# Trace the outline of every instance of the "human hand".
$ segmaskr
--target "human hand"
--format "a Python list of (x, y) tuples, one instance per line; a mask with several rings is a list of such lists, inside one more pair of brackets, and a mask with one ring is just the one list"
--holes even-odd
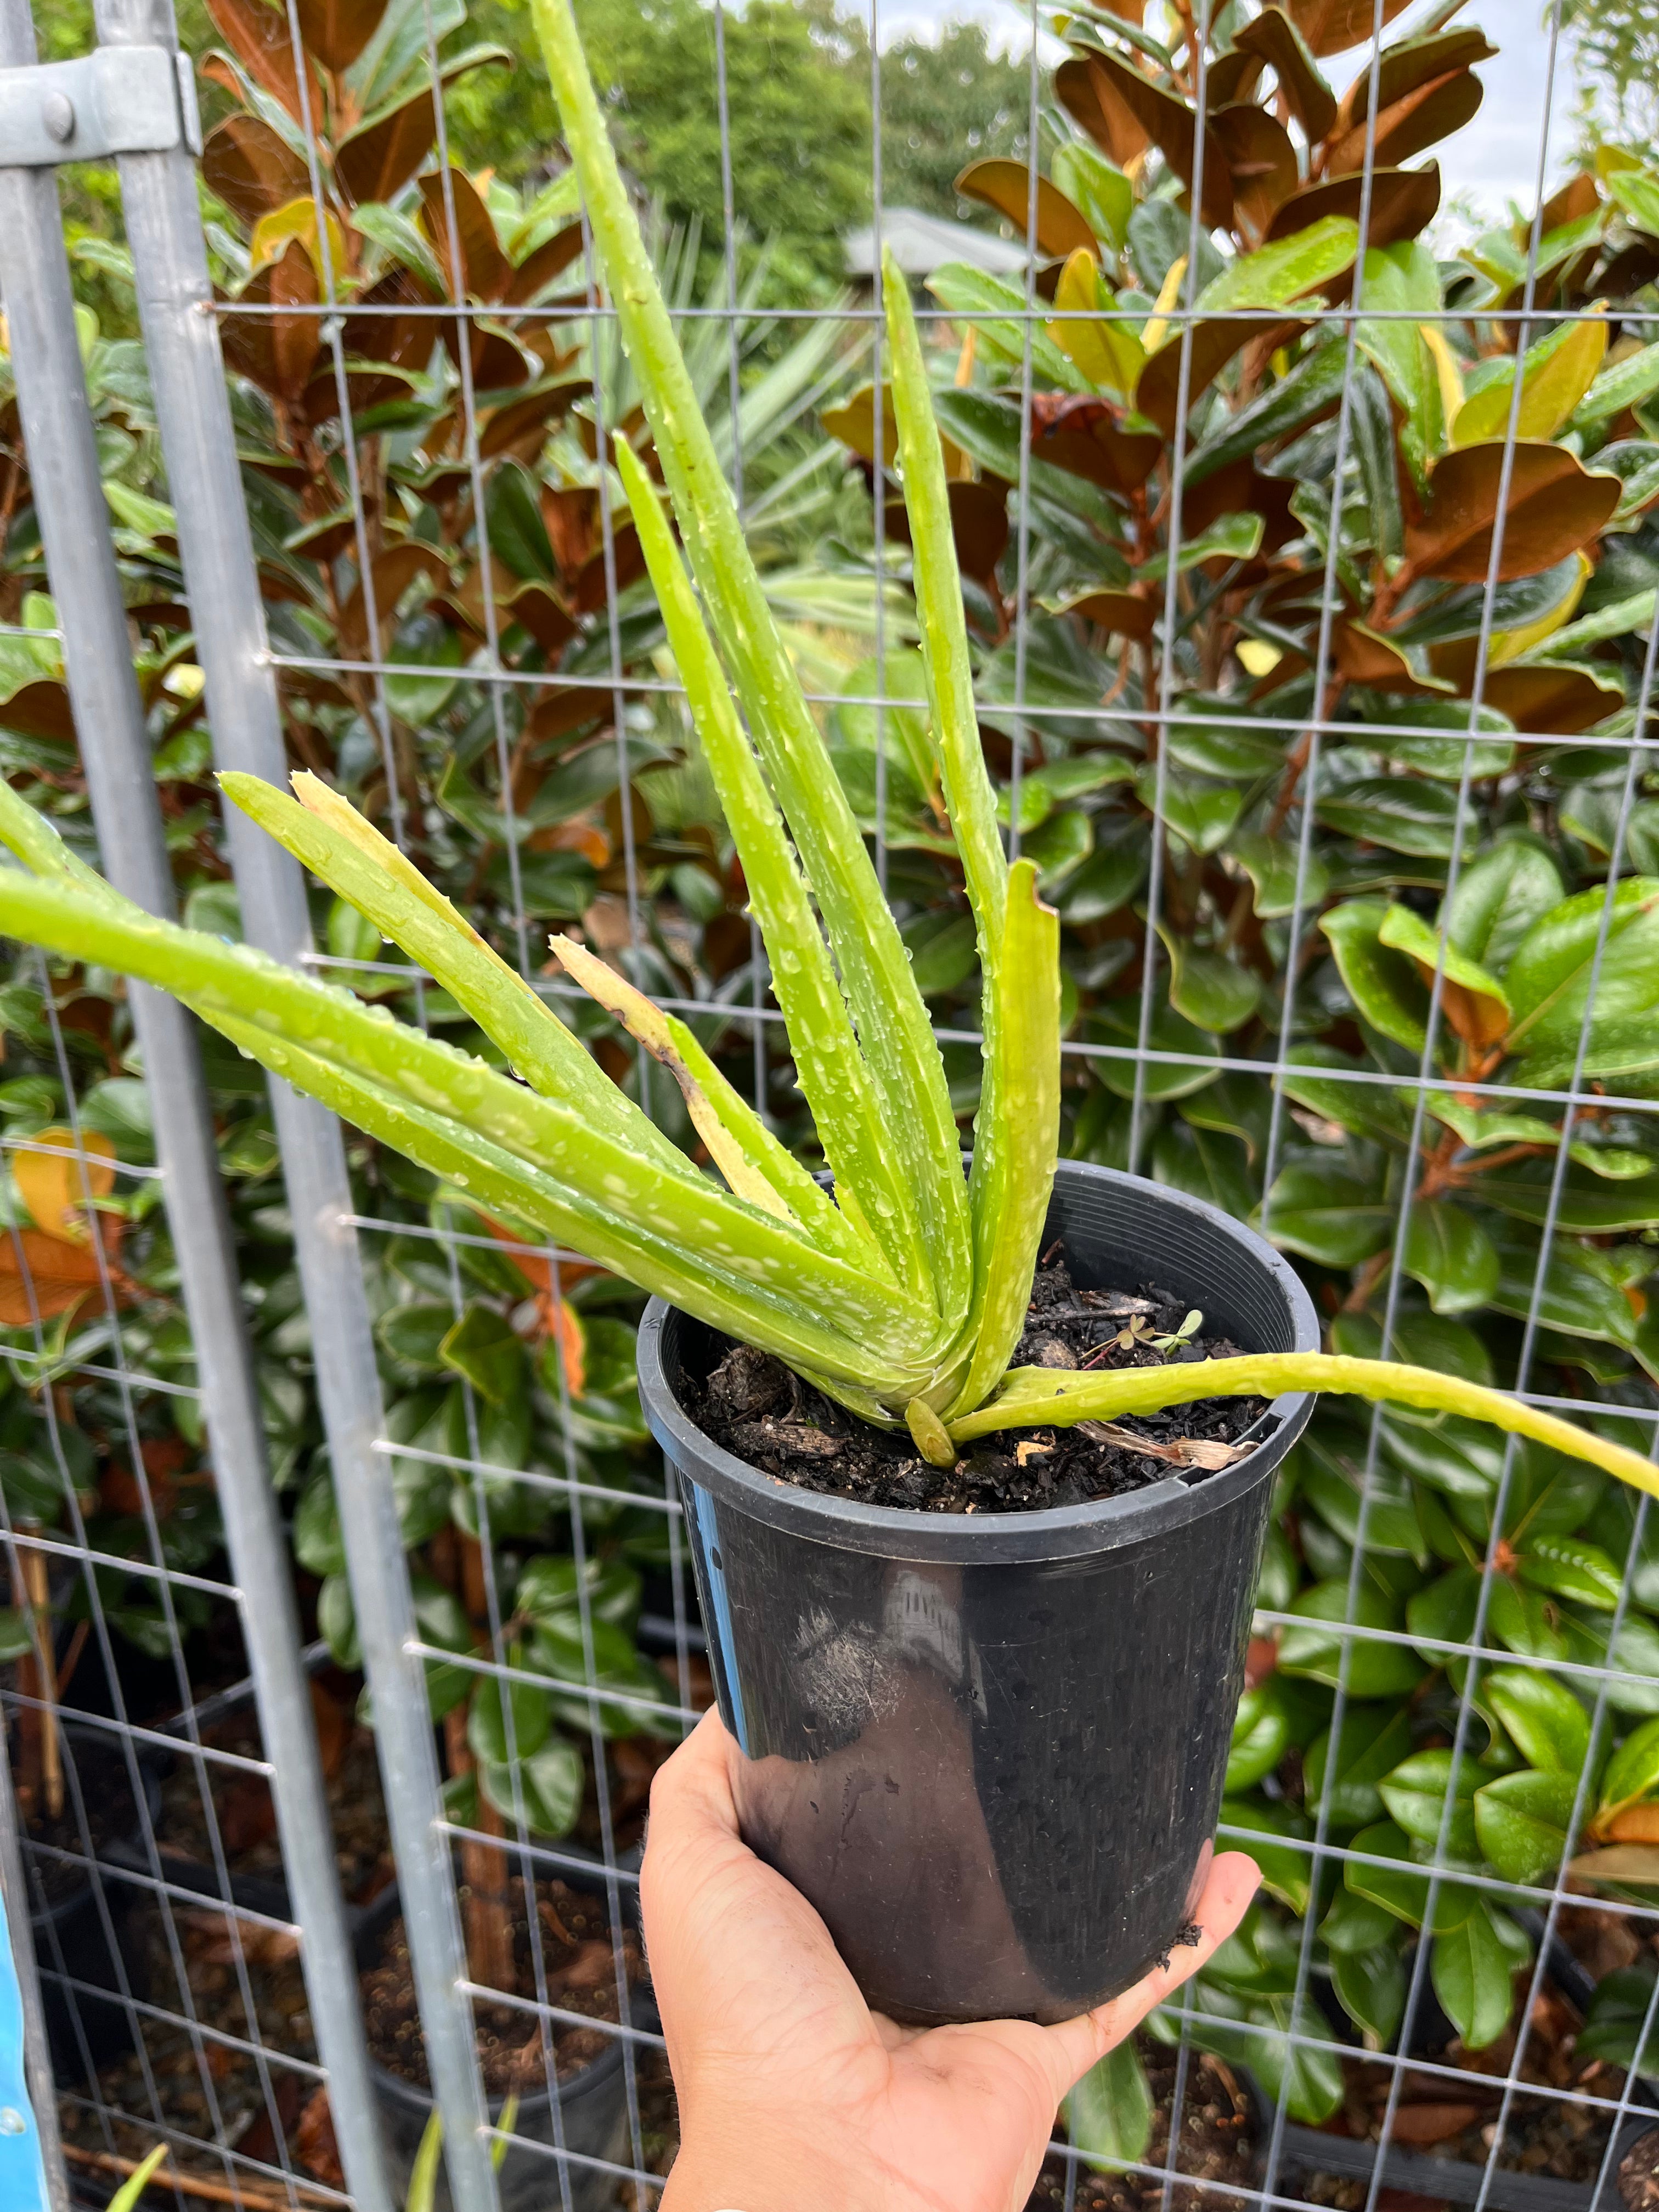
[(661, 2203), (665, 2212), (1021, 2212), (1040, 2167), (1060, 2097), (1206, 1960), (1237, 1927), (1261, 1879), (1254, 1863), (1239, 1852), (1218, 1856), (1195, 1912), (1201, 1939), (1098, 2010), (1054, 2027), (1009, 2019), (920, 2031), (902, 2028), (868, 2008), (812, 1906), (740, 1840), (730, 1775), (736, 1748), (712, 1711), (655, 1777), (641, 1890), (647, 1947), (680, 2107), (681, 2148)]

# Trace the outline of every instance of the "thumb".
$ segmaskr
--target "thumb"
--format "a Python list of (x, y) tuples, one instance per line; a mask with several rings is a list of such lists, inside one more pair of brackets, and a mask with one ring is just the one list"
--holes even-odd
[(1085, 2015), (1041, 2031), (1055, 2086), (1055, 2103), (1101, 2058), (1125, 2039), (1149, 2013), (1201, 1967), (1237, 1929), (1260, 1886), (1261, 1875), (1254, 1861), (1240, 1851), (1217, 1856), (1194, 1916), (1200, 1934), (1195, 1944), (1174, 1946), (1167, 1958), (1130, 1989)]

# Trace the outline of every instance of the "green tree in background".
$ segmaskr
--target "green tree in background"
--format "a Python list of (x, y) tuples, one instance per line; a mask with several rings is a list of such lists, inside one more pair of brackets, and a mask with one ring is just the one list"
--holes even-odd
[(981, 23), (945, 25), (936, 46), (914, 36), (899, 40), (882, 55), (880, 77), (884, 197), (890, 205), (909, 205), (946, 217), (955, 216), (961, 206), (954, 180), (967, 161), (992, 155), (1026, 157), (1030, 100), (1029, 58), (992, 53)]
[(1659, 154), (1659, 15), (1651, 0), (1571, 0), (1563, 17), (1573, 37), (1581, 83), (1580, 123), (1591, 145), (1608, 138), (1650, 157)]
[[(870, 215), (871, 74), (867, 24), (826, 0), (753, 0), (726, 14), (725, 38), (734, 207), (738, 222), (756, 239), (775, 234), (822, 276), (840, 271), (839, 234)], [(577, 11), (596, 78), (612, 108), (623, 155), (638, 182), (677, 216), (700, 217), (711, 240), (721, 236), (722, 198), (714, 10), (702, 0), (577, 0)], [(907, 37), (881, 55), (884, 189), (886, 200), (953, 216), (959, 210), (953, 179), (965, 161), (985, 154), (1024, 154), (1029, 101), (1027, 63), (992, 53), (979, 24), (946, 26), (938, 46)], [(448, 107), (453, 151), (470, 170), (489, 165), (518, 186), (543, 176), (559, 139), (550, 98), (538, 70), (482, 70), (450, 91)], [(468, 12), (471, 34), (526, 52), (530, 36), (527, 0), (474, 0)]]

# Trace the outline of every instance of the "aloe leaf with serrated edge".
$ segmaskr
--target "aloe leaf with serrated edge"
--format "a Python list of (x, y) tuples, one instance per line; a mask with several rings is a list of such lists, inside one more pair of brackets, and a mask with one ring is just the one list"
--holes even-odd
[(890, 1157), (913, 1194), (939, 1310), (953, 1328), (964, 1314), (971, 1272), (970, 1234), (958, 1139), (941, 1057), (896, 922), (775, 623), (615, 159), (568, 0), (532, 0), (532, 12), (594, 239), (692, 567), (732, 678), (823, 917), (880, 1103)]
[[(558, 1234), (645, 1286), (672, 1273), (675, 1302), (774, 1350), (787, 1337), (797, 1349), (780, 1355), (809, 1368), (822, 1364), (886, 1396), (902, 1388), (896, 1376), (931, 1376), (938, 1344), (937, 1316), (876, 1275), (820, 1252), (800, 1231), (722, 1193), (682, 1158), (668, 1170), (592, 1129), (574, 1109), (538, 1096), (466, 1055), (248, 949), (155, 921), (129, 903), (0, 871), (0, 931), (161, 984), (265, 1065), (483, 1200)], [(739, 1323), (728, 1316), (747, 1306), (755, 1317)]]
[(666, 1013), (587, 950), (557, 933), (550, 940), (555, 955), (580, 987), (616, 1016), (642, 1046), (668, 1068), (681, 1089), (696, 1128), (734, 1193), (786, 1218), (795, 1219), (824, 1247), (859, 1267), (882, 1267), (880, 1253), (837, 1207), (819, 1183), (772, 1133), (715, 1065), (684, 1021)]
[(963, 1410), (977, 1404), (997, 1382), (1022, 1330), (1058, 1152), (1060, 1031), (1057, 915), (1037, 901), (1034, 866), (1021, 861), (1012, 872), (1004, 859), (972, 696), (969, 655), (941, 451), (926, 371), (907, 287), (890, 254), (885, 266), (888, 330), (904, 493), (914, 550), (922, 654), (945, 803), (962, 859), (976, 926), (982, 976), (981, 1017), (986, 1075), (975, 1130), (970, 1194), (975, 1243), (973, 1291), (964, 1340), (969, 1359), (954, 1403)]
[(737, 714), (725, 677), (650, 478), (630, 447), (617, 441), (617, 466), (702, 747), (744, 870), (745, 884), (771, 959), (773, 988), (785, 1018), (799, 1079), (836, 1181), (843, 1211), (863, 1224), (901, 1280), (931, 1289), (926, 1257), (908, 1186), (890, 1155), (880, 1106), (793, 852)]
[(343, 799), (309, 774), (295, 776), (295, 798), (249, 775), (232, 772), (218, 779), (227, 797), (318, 878), (366, 916), (456, 999), (536, 1091), (569, 1101), (654, 1158), (666, 1158), (675, 1149), (648, 1117), (605, 1077), (575, 1036), (398, 849)]

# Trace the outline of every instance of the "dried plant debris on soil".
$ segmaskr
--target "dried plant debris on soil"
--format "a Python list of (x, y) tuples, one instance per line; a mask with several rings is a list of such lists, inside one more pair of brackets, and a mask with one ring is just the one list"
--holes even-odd
[[(549, 2006), (615, 2023), (619, 2018), (615, 1947), (604, 1901), (551, 1878), (535, 1884), (544, 1995)], [(361, 1978), (370, 2056), (390, 2071), (423, 2090), (431, 2087), (404, 1921), (392, 1920), (383, 1940), (380, 1962)], [(547, 2091), (543, 2021), (522, 2004), (493, 2005), (475, 2000), (473, 2009), (479, 2061), (486, 2092), (492, 2097)], [(617, 2041), (603, 2029), (548, 2022), (555, 2064), (561, 2080), (598, 2059)], [(513, 1883), (515, 1996), (534, 2002), (538, 1995), (534, 1950), (524, 1912), (522, 1884)], [(623, 1965), (631, 1988), (642, 1981), (642, 1963), (635, 1936), (629, 1930), (622, 1938)]]
[[(687, 1378), (686, 1409), (710, 1439), (768, 1474), (817, 1492), (921, 1511), (1005, 1513), (1064, 1506), (1127, 1493), (1177, 1473), (1194, 1480), (1243, 1455), (1239, 1441), (1265, 1410), (1261, 1400), (1214, 1399), (1121, 1420), (996, 1432), (974, 1443), (953, 1468), (936, 1468), (919, 1458), (907, 1432), (878, 1430), (835, 1404), (769, 1354), (731, 1344), (702, 1382)], [(1059, 1247), (1037, 1272), (1024, 1334), (1010, 1364), (1094, 1370), (1161, 1365), (1168, 1359), (1237, 1357), (1240, 1348), (1224, 1338), (1195, 1334), (1188, 1345), (1166, 1353), (1154, 1340), (1179, 1333), (1190, 1308), (1154, 1285), (1131, 1291), (1075, 1289)]]
[[(1559, 1990), (1545, 1988), (1533, 2001), (1526, 2042), (1516, 2069), (1517, 2033), (1513, 2025), (1482, 2051), (1468, 2052), (1455, 2041), (1437, 2057), (1439, 2065), (1456, 2068), (1458, 2075), (1408, 2069), (1401, 2076), (1389, 2139), (1401, 2148), (1479, 2169), (1492, 2160), (1502, 2169), (1565, 2183), (1590, 2184), (1601, 2171), (1613, 2116), (1608, 2108), (1563, 2097), (1564, 2090), (1617, 2104), (1626, 2076), (1607, 2062), (1579, 2056), (1575, 2047), (1580, 2014)], [(1345, 2059), (1346, 2101), (1326, 2131), (1373, 2142), (1379, 2141), (1394, 2069)], [(1370, 2185), (1363, 2179), (1314, 2174), (1304, 2191), (1310, 2201), (1347, 2212), (1362, 2212)], [(1521, 2086), (1505, 2092), (1512, 2076)]]

